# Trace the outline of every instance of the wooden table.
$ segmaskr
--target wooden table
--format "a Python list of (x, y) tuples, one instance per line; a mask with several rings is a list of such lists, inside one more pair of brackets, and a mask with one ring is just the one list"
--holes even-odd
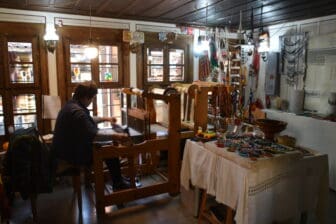
[(214, 142), (202, 143), (188, 140), (185, 146), (181, 174), (181, 183), (184, 188), (189, 189), (189, 184), (206, 190), (208, 194), (213, 195), (217, 201), (226, 205), (235, 210), (235, 220), (237, 224), (259, 224), (277, 222), (289, 221), (299, 222), (302, 213), (314, 212), (321, 223), (325, 223), (327, 198), (328, 194), (328, 159), (327, 155), (317, 154), (313, 156), (304, 156), (296, 151), (271, 158), (265, 158), (254, 161), (240, 156), (236, 153), (229, 152), (224, 148), (217, 147)]

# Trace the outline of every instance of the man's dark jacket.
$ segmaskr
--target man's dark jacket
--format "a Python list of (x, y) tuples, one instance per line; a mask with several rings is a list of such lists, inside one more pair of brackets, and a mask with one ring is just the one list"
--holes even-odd
[(83, 165), (88, 166), (92, 164), (92, 152), (93, 148), (92, 144), (95, 136), (98, 131), (97, 125), (92, 118), (88, 109), (78, 101), (74, 100), (70, 100), (61, 110), (58, 115), (55, 126), (52, 148), (53, 148), (56, 158), (64, 160), (76, 165)]

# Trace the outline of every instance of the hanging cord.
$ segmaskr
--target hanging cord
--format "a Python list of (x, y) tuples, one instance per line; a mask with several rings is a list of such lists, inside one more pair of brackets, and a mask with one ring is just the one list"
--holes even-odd
[(262, 1), (261, 10), (260, 23), (260, 28), (261, 26), (260, 30), (262, 34), (263, 30), (263, 3)]
[(253, 6), (251, 9), (251, 18), (250, 16), (251, 24), (251, 32), (250, 39), (253, 40), (254, 25), (253, 20)]
[(207, 1), (206, 12), (206, 27), (208, 24), (208, 3)]
[(89, 39), (90, 45), (92, 42), (92, 29), (91, 31), (92, 27), (92, 6), (90, 2), (90, 24), (89, 35)]

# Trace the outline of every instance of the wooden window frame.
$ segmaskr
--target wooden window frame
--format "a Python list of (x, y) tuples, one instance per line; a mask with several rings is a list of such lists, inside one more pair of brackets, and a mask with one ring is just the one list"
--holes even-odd
[[(193, 55), (192, 51), (193, 47), (193, 37), (190, 35), (178, 35), (176, 39), (171, 43), (164, 42), (160, 41), (158, 37), (158, 33), (152, 32), (145, 32), (145, 42), (140, 50), (136, 53), (137, 67), (137, 87), (146, 90), (154, 86), (161, 87), (166, 87), (173, 83), (177, 82), (182, 83), (191, 83), (193, 80)], [(164, 63), (164, 78), (163, 82), (147, 82), (147, 47), (154, 48), (159, 48), (164, 49), (165, 54)], [(179, 49), (184, 50), (184, 81), (169, 81), (169, 60), (168, 49)]]
[[(51, 129), (50, 120), (42, 120), (42, 95), (49, 95), (49, 82), (47, 60), (47, 51), (44, 43), (43, 36), (45, 32), (45, 24), (18, 23), (14, 22), (0, 22), (0, 48), (1, 52), (0, 67), (0, 92), (3, 102), (3, 110), (5, 135), (0, 136), (0, 143), (8, 140), (10, 134), (7, 127), (14, 126), (14, 111), (12, 97), (19, 94), (34, 94), (36, 102), (36, 112), (31, 112), (36, 115), (37, 128), (42, 134), (49, 133)], [(34, 83), (12, 83), (9, 72), (8, 42), (27, 42), (32, 43), (32, 54), (33, 60), (32, 60), (34, 79)]]
[[(114, 89), (129, 86), (130, 81), (129, 64), (129, 43), (124, 43), (122, 40), (122, 30), (106, 28), (92, 28), (92, 40), (94, 45), (99, 46), (118, 46), (118, 82), (99, 82), (99, 65), (105, 63), (99, 63), (98, 58), (91, 60), (91, 66), (92, 80), (96, 82), (98, 89)], [(60, 40), (57, 49), (57, 68), (59, 72), (58, 81), (58, 90), (62, 103), (63, 104), (70, 99), (78, 83), (71, 82), (71, 77), (70, 70), (71, 66), (70, 61), (70, 44), (88, 44), (89, 29), (86, 27), (64, 26), (58, 29), (58, 32), (60, 36)], [(93, 99), (93, 115), (97, 116), (97, 100)]]

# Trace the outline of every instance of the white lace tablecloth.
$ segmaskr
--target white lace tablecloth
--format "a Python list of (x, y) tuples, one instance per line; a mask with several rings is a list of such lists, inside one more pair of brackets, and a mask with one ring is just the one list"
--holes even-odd
[(290, 221), (293, 223), (298, 223), (302, 212), (314, 212), (321, 223), (325, 223), (326, 211), (326, 206), (328, 194), (328, 160), (327, 155), (316, 154), (315, 156), (303, 157), (301, 153), (297, 151), (269, 158), (260, 159), (255, 161), (242, 157), (235, 153), (229, 152), (224, 148), (218, 148), (214, 142), (202, 143), (188, 140), (185, 146), (181, 174), (181, 183), (188, 191), (190, 181), (192, 185), (207, 190), (207, 193), (214, 196), (218, 202), (228, 205), (236, 211), (235, 216), (235, 220), (237, 224), (268, 224), (274, 222)]

